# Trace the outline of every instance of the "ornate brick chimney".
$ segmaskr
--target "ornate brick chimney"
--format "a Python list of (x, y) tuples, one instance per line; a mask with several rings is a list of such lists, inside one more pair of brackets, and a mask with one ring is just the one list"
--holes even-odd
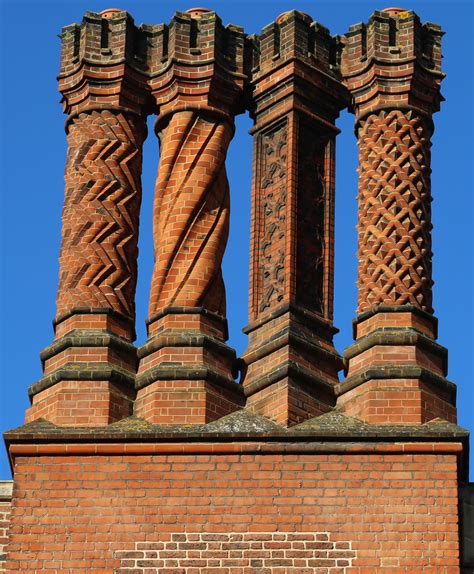
[(348, 371), (339, 403), (347, 413), (375, 423), (422, 423), (438, 417), (456, 421), (455, 386), (446, 379), (447, 351), (437, 343), (437, 321), (432, 312), (431, 231), (430, 138), (433, 132), (432, 114), (439, 110), (441, 79), (441, 29), (433, 24), (422, 25), (414, 12), (393, 8), (375, 12), (367, 24), (352, 26), (346, 35), (342, 61), (342, 74), (352, 97), (351, 109), (356, 114), (356, 132), (359, 146), (358, 291), (358, 315), (354, 322), (355, 343), (345, 351)]
[[(223, 26), (216, 13), (202, 8), (176, 13), (170, 24), (135, 26), (128, 13), (115, 9), (86, 14), (81, 26), (68, 26), (62, 33), (62, 66), (59, 80), (67, 121), (68, 154), (55, 340), (42, 354), (46, 375), (29, 389), (33, 400), (25, 424), (4, 434), (14, 475), (13, 485), (0, 486), (0, 570), (11, 572), (105, 572), (142, 574), (172, 572), (304, 572), (310, 574), (460, 572), (462, 538), (468, 548), (472, 487), (466, 487), (469, 433), (455, 424), (455, 386), (446, 379), (446, 350), (437, 343), (431, 291), (430, 140), (433, 130), (431, 115), (439, 109), (441, 80), (440, 27), (421, 23), (413, 12), (396, 9), (375, 12), (367, 24), (354, 25), (344, 37), (335, 37), (301, 11), (284, 12), (257, 37), (247, 37), (238, 26)], [(228, 234), (229, 194), (225, 163), (236, 115), (248, 108), (255, 122), (252, 203), (249, 345), (241, 360), (227, 344), (226, 301), (221, 265)], [(333, 346), (333, 281), (336, 118), (347, 105), (355, 114), (360, 157), (359, 200), (359, 302), (354, 327), (355, 341), (342, 358)], [(161, 150), (153, 214), (155, 262), (150, 293), (147, 342), (138, 349), (133, 345), (141, 154), (147, 114), (154, 113)], [(348, 378), (339, 383), (339, 373), (346, 365)], [(233, 380), (239, 368), (244, 383)]]
[(334, 389), (343, 363), (333, 344), (333, 335), (338, 331), (333, 327), (334, 189), (336, 118), (349, 101), (348, 93), (341, 81), (339, 65), (342, 45), (329, 31), (301, 11), (283, 13), (254, 40), (254, 66), (252, 70), (251, 92), (254, 144), (254, 160), (251, 231), (250, 322), (245, 331), (249, 336), (249, 347), (243, 358), (246, 369), (244, 384), (249, 408), (287, 427), (331, 409), (335, 403)]
[(82, 23), (64, 28), (61, 35), (62, 47), (59, 83), (64, 110), (68, 117), (66, 125), (68, 145), (60, 268), (54, 343), (41, 353), (45, 376), (29, 388), (32, 405), (27, 414), (27, 422), (42, 417), (61, 425), (104, 425), (132, 414), (137, 357), (132, 341), (135, 337), (135, 289), (137, 277), (137, 249), (141, 183), (142, 143), (146, 135), (146, 116), (151, 108), (146, 86), (142, 33), (127, 13), (120, 10), (108, 10), (102, 13), (87, 12)]
[(210, 422), (243, 406), (242, 389), (233, 379), (237, 375), (235, 351), (227, 346), (226, 298), (221, 266), (229, 229), (229, 189), (225, 166), (227, 149), (234, 132), (234, 116), (244, 111), (244, 56), (245, 36), (241, 28), (234, 26), (224, 27), (215, 12), (201, 8), (177, 13), (169, 25), (145, 27), (149, 43), (149, 87), (154, 100), (157, 116), (155, 130), (160, 140), (161, 149), (153, 214), (155, 261), (150, 296), (147, 343), (139, 349), (140, 363), (136, 385), (138, 392), (134, 413), (148, 421), (166, 424)]

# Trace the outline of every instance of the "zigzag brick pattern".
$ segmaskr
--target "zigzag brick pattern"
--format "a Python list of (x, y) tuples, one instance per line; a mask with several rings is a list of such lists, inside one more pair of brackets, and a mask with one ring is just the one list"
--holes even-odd
[(351, 542), (331, 540), (330, 534), (305, 532), (283, 533), (276, 532), (268, 533), (174, 533), (162, 536), (162, 540), (155, 542), (136, 542), (133, 550), (116, 551), (114, 557), (121, 561), (121, 567), (116, 570), (117, 574), (137, 573), (150, 574), (200, 574), (204, 573), (227, 574), (328, 574), (332, 573), (345, 574), (356, 554), (351, 548)]
[(133, 116), (104, 110), (81, 114), (73, 119), (68, 132), (68, 152), (65, 176), (66, 185), (63, 215), (63, 232), (60, 259), (60, 277), (57, 300), (57, 318), (78, 307), (108, 308), (134, 318), (134, 299), (137, 275), (137, 249), (139, 214), (141, 199), (141, 170), (142, 156), (141, 147), (145, 134), (144, 121)]
[(358, 229), (359, 243), (358, 314), (378, 305), (399, 305), (410, 304), (432, 313), (431, 244), (430, 129), (420, 115), (412, 111), (395, 110), (389, 111), (382, 110), (361, 121), (359, 129), (359, 218)]
[(217, 120), (207, 119), (194, 111), (182, 111), (174, 114), (161, 136), (161, 155), (155, 195), (154, 220), (155, 264), (152, 281), (149, 313), (150, 317), (169, 307), (193, 307), (200, 306), (225, 317), (225, 294), (221, 265), (229, 230), (229, 189), (225, 167), (225, 159), (233, 128), (228, 123)]

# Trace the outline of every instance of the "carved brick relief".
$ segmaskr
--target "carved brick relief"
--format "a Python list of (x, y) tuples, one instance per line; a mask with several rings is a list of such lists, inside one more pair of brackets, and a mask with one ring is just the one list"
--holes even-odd
[(325, 226), (327, 214), (327, 205), (329, 192), (327, 179), (326, 152), (327, 145), (326, 141), (317, 135), (310, 125), (304, 123), (300, 125), (300, 141), (304, 143), (299, 148), (298, 168), (297, 227), (298, 239), (297, 243), (296, 288), (297, 303), (323, 316), (325, 309), (325, 301), (324, 282), (326, 270), (325, 265), (325, 259), (327, 255), (327, 247), (325, 243)]
[(81, 114), (72, 120), (68, 135), (68, 152), (65, 176), (66, 181), (62, 242), (60, 257), (60, 277), (57, 300), (57, 317), (76, 307), (108, 308), (134, 318), (134, 300), (137, 275), (137, 249), (139, 214), (141, 198), (141, 168), (142, 156), (141, 147), (145, 133), (143, 121), (131, 116), (104, 110)]
[(369, 115), (361, 124), (359, 130), (360, 161), (359, 190), (359, 222), (358, 226), (359, 244), (359, 275), (358, 279), (359, 295), (359, 313), (379, 304), (394, 305), (411, 304), (432, 313), (431, 246), (430, 144), (430, 130), (421, 117), (412, 111), (392, 110)]
[(258, 309), (261, 313), (284, 299), (285, 282), (284, 267), (285, 263), (287, 190), (287, 146), (288, 130), (286, 122), (261, 135), (259, 144), (260, 148), (259, 156), (261, 160), (259, 176), (260, 202), (260, 211), (261, 233), (259, 245), (259, 280), (260, 284)]

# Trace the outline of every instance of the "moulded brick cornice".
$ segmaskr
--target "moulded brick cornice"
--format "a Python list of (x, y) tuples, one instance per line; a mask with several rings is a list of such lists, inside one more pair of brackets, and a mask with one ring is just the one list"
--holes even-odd
[(139, 359), (145, 357), (154, 352), (166, 347), (199, 347), (216, 351), (232, 360), (236, 360), (236, 354), (234, 350), (216, 338), (205, 334), (199, 331), (194, 332), (189, 330), (185, 332), (164, 331), (148, 340), (145, 344), (138, 348), (137, 353)]
[(437, 340), (438, 334), (438, 320), (436, 316), (423, 310), (413, 305), (408, 304), (404, 305), (376, 305), (372, 308), (360, 314), (352, 320), (352, 333), (355, 340), (357, 337), (357, 326), (372, 317), (380, 313), (411, 313), (419, 317), (430, 324), (433, 331), (433, 338)]
[(149, 97), (146, 84), (146, 40), (142, 29), (136, 27), (131, 16), (126, 11), (119, 11), (111, 17), (105, 17), (99, 13), (87, 12), (80, 25), (76, 24), (63, 28), (61, 35), (61, 66), (58, 78), (59, 90), (62, 94), (64, 112), (71, 115), (92, 109), (104, 107), (115, 108), (140, 114), (150, 112)]
[(178, 365), (172, 364), (163, 364), (148, 370), (144, 373), (136, 376), (135, 383), (135, 389), (138, 390), (148, 386), (157, 381), (177, 381), (181, 380), (198, 381), (204, 381), (215, 384), (235, 394), (234, 398), (243, 399), (243, 386), (235, 380), (229, 378), (217, 371), (201, 364)]
[(30, 399), (35, 395), (42, 391), (47, 389), (62, 381), (106, 381), (115, 382), (129, 388), (134, 388), (135, 380), (135, 375), (120, 367), (106, 363), (88, 363), (84, 362), (78, 363), (71, 362), (64, 365), (50, 374), (44, 377), (29, 387), (28, 392)]
[(150, 47), (148, 60), (149, 84), (157, 109), (159, 123), (170, 113), (183, 110), (198, 109), (220, 114), (232, 121), (233, 116), (244, 111), (244, 91), (248, 78), (245, 72), (246, 51), (248, 44), (243, 28), (233, 25), (223, 26), (222, 22), (215, 12), (209, 11), (196, 18), (185, 12), (176, 12), (170, 24), (155, 29), (150, 37)]
[(252, 79), (251, 87), (252, 91), (250, 113), (252, 117), (257, 118), (257, 122), (252, 131), (260, 129), (265, 122), (264, 114), (271, 110), (272, 116), (276, 114), (280, 116), (287, 109), (300, 110), (317, 121), (321, 122), (332, 132), (339, 133), (339, 129), (335, 127), (333, 122), (338, 116), (341, 110), (348, 106), (350, 98), (346, 88), (335, 78), (319, 69), (313, 67), (293, 56), (286, 61), (263, 73), (256, 79)]
[(360, 23), (352, 26), (343, 38), (344, 47), (342, 53), (341, 69), (345, 84), (352, 94), (352, 109), (359, 118), (368, 112), (388, 106), (395, 107), (410, 106), (429, 116), (438, 109), (443, 98), (440, 93), (440, 85), (444, 75), (441, 71), (441, 38), (443, 34), (439, 26), (429, 23), (422, 25), (417, 15), (411, 11), (402, 12), (395, 16), (383, 11), (375, 11), (367, 24)]
[(313, 340), (309, 338), (306, 333), (302, 333), (297, 327), (290, 325), (276, 333), (272, 333), (271, 338), (264, 341), (257, 348), (250, 352), (245, 354), (245, 361), (247, 365), (251, 364), (261, 358), (286, 347), (290, 346), (295, 349), (301, 349), (315, 356), (320, 356), (321, 359), (329, 363), (334, 363), (340, 370), (341, 361), (341, 357), (337, 354), (329, 350), (322, 345), (319, 339), (314, 338)]
[(326, 404), (331, 403), (328, 408), (336, 406), (336, 395), (335, 391), (336, 387), (332, 385), (311, 370), (293, 361), (286, 361), (285, 363), (269, 372), (255, 381), (243, 386), (246, 397), (252, 396), (259, 391), (276, 383), (287, 378), (291, 379), (291, 383), (303, 389), (307, 389), (312, 393), (316, 388), (318, 391), (318, 399), (324, 400)]
[(394, 327), (386, 328), (382, 327), (374, 330), (368, 334), (357, 339), (355, 343), (346, 349), (344, 353), (344, 359), (348, 360), (369, 349), (375, 346), (380, 345), (400, 346), (415, 345), (432, 353), (441, 358), (442, 362), (443, 374), (446, 375), (448, 368), (448, 353), (447, 349), (416, 329), (403, 327), (399, 328)]
[(450, 404), (455, 406), (456, 400), (457, 389), (456, 385), (444, 377), (433, 372), (426, 368), (411, 364), (387, 364), (370, 367), (345, 380), (337, 385), (335, 392), (338, 397), (370, 380), (380, 380), (414, 379), (427, 384), (433, 387), (437, 395), (443, 393)]
[(281, 105), (294, 109), (301, 106), (303, 111), (332, 123), (339, 114), (349, 103), (349, 95), (345, 87), (341, 82), (339, 63), (342, 45), (339, 37), (332, 37), (327, 29), (316, 22), (312, 22), (310, 16), (297, 11), (291, 11), (282, 15), (274, 22), (266, 26), (260, 35), (254, 38), (254, 65), (252, 69), (250, 86), (251, 98), (250, 114), (258, 119), (257, 130), (265, 120), (261, 118), (268, 109), (277, 110)]
[(44, 362), (54, 356), (58, 353), (66, 349), (76, 347), (89, 347), (94, 348), (99, 347), (108, 347), (133, 356), (137, 354), (137, 349), (134, 345), (123, 338), (111, 332), (105, 331), (99, 331), (80, 329), (74, 329), (53, 342), (50, 346), (46, 347), (39, 355), (44, 367)]

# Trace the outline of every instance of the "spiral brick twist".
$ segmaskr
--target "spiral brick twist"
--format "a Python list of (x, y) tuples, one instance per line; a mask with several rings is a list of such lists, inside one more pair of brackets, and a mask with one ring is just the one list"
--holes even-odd
[(134, 300), (137, 275), (137, 251), (139, 212), (141, 200), (141, 172), (142, 154), (141, 147), (145, 134), (144, 122), (134, 116), (105, 110), (81, 114), (72, 120), (68, 135), (68, 152), (65, 176), (66, 183), (60, 263), (60, 279), (57, 298), (57, 318), (76, 308), (108, 308), (134, 319), (135, 312)]
[(358, 301), (358, 314), (378, 305), (397, 305), (410, 304), (428, 312), (432, 313), (431, 244), (430, 143), (431, 129), (419, 115), (412, 111), (394, 110), (372, 113), (359, 124), (359, 213), (358, 234), (359, 238)]
[(184, 111), (174, 114), (161, 136), (161, 151), (154, 206), (154, 229), (155, 263), (152, 281), (149, 312), (150, 318), (168, 307), (202, 307), (225, 318), (225, 294), (221, 266), (229, 230), (229, 190), (225, 167), (225, 158), (232, 135), (232, 127), (228, 123), (204, 118), (196, 112)]

